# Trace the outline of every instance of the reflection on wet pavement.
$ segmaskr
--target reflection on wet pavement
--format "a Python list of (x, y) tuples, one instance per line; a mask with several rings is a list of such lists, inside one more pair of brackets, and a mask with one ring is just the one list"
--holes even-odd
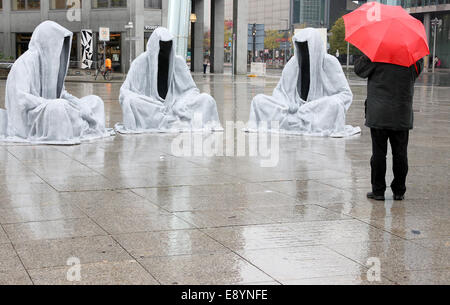
[[(330, 139), (307, 137), (281, 137), (279, 162), (275, 168), (261, 168), (259, 157), (176, 157), (170, 148), (175, 135), (155, 135), (119, 136), (78, 146), (44, 146), (0, 145), (0, 284), (73, 284), (67, 280), (67, 258), (78, 257), (82, 265), (82, 284), (355, 284), (450, 284), (450, 212), (449, 205), (450, 91), (448, 74), (426, 75), (418, 81), (414, 106), (417, 126), (412, 133), (409, 158), (411, 167), (406, 202), (394, 202), (389, 190), (386, 202), (377, 204), (364, 197), (370, 188), (369, 159), (371, 154), (369, 132), (365, 127), (361, 136), (348, 139)], [(273, 77), (251, 79), (227, 75), (195, 76), (199, 89), (215, 96), (222, 121), (247, 121), (252, 97), (260, 93), (271, 93), (279, 78)], [(121, 84), (66, 83), (68, 91), (78, 96), (97, 94), (104, 99), (108, 127), (121, 121), (122, 114), (117, 99)], [(347, 118), (348, 124), (364, 127), (365, 83), (352, 75), (350, 84), (356, 97)], [(373, 281), (373, 262), (379, 262), (380, 274), (379, 281)], [(0, 106), (3, 102), (5, 81), (0, 81)]]

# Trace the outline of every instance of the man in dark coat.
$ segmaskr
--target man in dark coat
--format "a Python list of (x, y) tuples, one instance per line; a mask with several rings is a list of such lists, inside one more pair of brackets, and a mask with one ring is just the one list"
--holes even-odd
[(395, 200), (403, 200), (406, 192), (406, 179), (408, 172), (408, 152), (409, 131), (413, 129), (414, 116), (413, 109), (414, 85), (423, 68), (423, 58), (409, 68), (392, 64), (372, 62), (367, 56), (363, 55), (355, 64), (355, 73), (362, 78), (368, 78), (368, 94), (366, 102), (366, 126), (371, 129), (373, 153), (371, 161), (372, 175), (372, 192), (368, 194), (368, 198), (383, 201), (385, 200), (386, 183), (385, 179), (386, 173), (386, 160), (388, 140), (391, 145), (393, 156), (393, 164), (394, 180), (391, 185)]

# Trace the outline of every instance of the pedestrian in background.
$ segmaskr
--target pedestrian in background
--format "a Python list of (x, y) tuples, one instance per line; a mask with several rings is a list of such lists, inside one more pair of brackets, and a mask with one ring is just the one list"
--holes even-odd
[(209, 65), (209, 61), (208, 57), (205, 57), (204, 59), (203, 66), (204, 71), (203, 69), (204, 74), (206, 74), (208, 65)]
[(108, 71), (110, 71), (111, 73), (112, 69), (112, 60), (110, 58), (106, 58), (105, 63), (105, 72)]
[(393, 64), (373, 62), (364, 54), (355, 64), (355, 73), (362, 78), (368, 78), (368, 91), (366, 103), (366, 126), (371, 129), (373, 155), (371, 161), (372, 175), (371, 173), (372, 191), (367, 194), (367, 198), (381, 201), (385, 200), (386, 183), (385, 179), (386, 173), (386, 161), (388, 140), (391, 145), (393, 157), (393, 167), (394, 179), (391, 185), (395, 200), (403, 200), (406, 192), (406, 180), (408, 172), (408, 153), (409, 133), (413, 128), (414, 117), (413, 108), (414, 85), (423, 68), (423, 58), (410, 67), (406, 67)]
[(435, 68), (440, 68), (441, 64), (441, 60), (436, 56), (434, 59), (434, 64)]

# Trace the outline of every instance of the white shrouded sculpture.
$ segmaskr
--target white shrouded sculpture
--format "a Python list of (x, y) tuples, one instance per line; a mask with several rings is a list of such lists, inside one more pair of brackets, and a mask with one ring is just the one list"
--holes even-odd
[(37, 144), (78, 144), (85, 141), (108, 136), (112, 133), (105, 128), (104, 102), (97, 96), (89, 96), (79, 99), (69, 94), (63, 87), (69, 64), (73, 33), (52, 21), (45, 21), (38, 26), (33, 33), (28, 50), (14, 64), (9, 74), (6, 86), (5, 110), (0, 110), (0, 133), (3, 133), (2, 139), (11, 142), (23, 142)]
[(165, 28), (160, 27), (154, 31), (148, 42), (147, 51), (134, 60), (129, 73), (120, 91), (120, 102), (123, 113), (123, 124), (116, 124), (116, 130), (121, 133), (170, 132), (197, 131), (222, 131), (215, 100), (208, 94), (201, 94), (193, 80), (186, 63), (182, 57), (176, 55), (173, 35)]
[[(346, 114), (352, 103), (353, 95), (341, 66), (336, 58), (326, 53), (323, 40), (317, 30), (310, 28), (306, 28), (297, 33), (292, 39), (295, 47), (295, 55), (287, 64), (282, 73), (281, 79), (272, 96), (262, 95), (256, 96), (252, 102), (248, 131), (252, 132), (261, 131), (270, 131), (291, 134), (297, 134), (319, 136), (342, 137), (354, 135), (361, 132), (360, 127), (345, 126)], [(272, 122), (278, 122), (279, 126), (276, 130), (272, 129)]]

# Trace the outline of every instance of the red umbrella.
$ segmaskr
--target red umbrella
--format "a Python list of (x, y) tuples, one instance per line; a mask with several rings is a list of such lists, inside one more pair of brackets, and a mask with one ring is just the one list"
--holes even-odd
[(394, 6), (381, 4), (377, 2), (370, 2), (363, 5), (355, 11), (343, 16), (346, 29), (346, 36), (345, 40), (354, 45), (370, 58), (374, 62), (390, 63), (408, 67), (415, 64), (418, 60), (430, 54), (426, 33), (423, 24), (418, 20), (410, 15), (400, 6)]

